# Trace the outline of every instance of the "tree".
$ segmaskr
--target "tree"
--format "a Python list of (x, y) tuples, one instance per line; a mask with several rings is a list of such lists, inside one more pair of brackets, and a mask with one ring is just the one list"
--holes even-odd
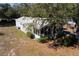
[(14, 4), (14, 9), (16, 9), (18, 13), (22, 16), (30, 16), (30, 11), (31, 13), (30, 8), (30, 4), (22, 3), (20, 4)]
[(11, 19), (19, 17), (19, 15), (16, 10), (12, 7), (11, 6), (10, 4), (0, 4), (0, 18), (5, 19)]
[(15, 12), (17, 11), (12, 8), (9, 8), (5, 14), (8, 19), (18, 18), (19, 16), (17, 12)]
[[(33, 4), (29, 4), (21, 3), (23, 4), (19, 4), (15, 5), (19, 7), (14, 8), (17, 9), (18, 13), (22, 16), (26, 16), (37, 17), (48, 18), (48, 21), (52, 23), (53, 23), (53, 21), (57, 22), (57, 23), (61, 21), (62, 21), (66, 22), (67, 20), (75, 18), (75, 19), (79, 19), (78, 16), (79, 12), (78, 14), (79, 6), (79, 5), (74, 3), (75, 4), (71, 4), (69, 3), (65, 4), (61, 3), (63, 4), (59, 3), (52, 3), (54, 4), (45, 3), (41, 4), (43, 3), (39, 4), (41, 3), (36, 4), (38, 3)], [(49, 18), (50, 18), (50, 19), (49, 20)]]

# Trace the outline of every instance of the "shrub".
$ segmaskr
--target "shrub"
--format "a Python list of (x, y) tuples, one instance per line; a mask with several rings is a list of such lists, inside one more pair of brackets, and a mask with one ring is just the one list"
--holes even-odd
[(66, 39), (64, 40), (63, 41), (63, 45), (66, 46), (70, 46), (71, 44), (71, 39)]
[(27, 36), (31, 38), (32, 39), (36, 38), (35, 37), (34, 34), (30, 33), (32, 32), (27, 32)]
[(48, 37), (46, 36), (39, 36), (41, 37), (37, 40), (42, 43), (46, 43), (48, 39)]
[(63, 40), (62, 37), (59, 42), (61, 44), (68, 47), (68, 46), (72, 46), (76, 43), (77, 43), (76, 39), (74, 35), (68, 35), (70, 36), (65, 36)]

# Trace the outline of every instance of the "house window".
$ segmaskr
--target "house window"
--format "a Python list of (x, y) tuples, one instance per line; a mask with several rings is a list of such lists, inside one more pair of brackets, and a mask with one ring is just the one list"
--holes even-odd
[(34, 29), (33, 31), (35, 34), (35, 28), (32, 29)]
[(38, 30), (38, 35), (40, 35), (40, 30)]
[(38, 36), (38, 30), (36, 28), (36, 33)]
[(34, 28), (34, 33), (38, 35), (40, 35), (40, 30)]

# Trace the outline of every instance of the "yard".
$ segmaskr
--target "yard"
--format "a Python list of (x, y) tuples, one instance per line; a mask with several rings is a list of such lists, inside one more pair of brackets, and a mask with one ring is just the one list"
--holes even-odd
[(77, 48), (76, 48), (68, 47), (70, 48), (64, 47), (59, 48), (56, 50), (52, 48), (48, 48), (48, 43), (43, 43), (45, 44), (40, 43), (35, 40), (28, 38), (24, 33), (19, 30), (16, 29), (15, 26), (13, 26), (7, 27), (9, 26), (2, 27), (1, 25), (0, 30), (0, 55), (3, 56), (54, 56), (61, 55), (59, 56), (66, 55), (79, 55), (79, 49)]

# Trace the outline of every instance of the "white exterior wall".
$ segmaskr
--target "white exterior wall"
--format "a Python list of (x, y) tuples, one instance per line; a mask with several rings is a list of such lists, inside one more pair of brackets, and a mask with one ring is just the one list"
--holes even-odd
[[(35, 25), (37, 29), (40, 29), (40, 25), (42, 24), (41, 21), (42, 23), (41, 18), (36, 18), (28, 17), (21, 17), (17, 19), (16, 20), (16, 25), (17, 29), (19, 27), (21, 28), (19, 29), (25, 33), (29, 32), (28, 31), (27, 27), (28, 27), (28, 24), (33, 23), (34, 23), (34, 20), (36, 20), (35, 22)], [(35, 38), (40, 38), (40, 36), (34, 33), (33, 33), (35, 36)], [(38, 21), (37, 22), (38, 19), (40, 20)], [(25, 25), (27, 26), (23, 26), (24, 25)]]
[(21, 17), (17, 19), (16, 20), (16, 28), (20, 27), (20, 31), (21, 30), (26, 33), (27, 32), (27, 28), (26, 30), (27, 26), (23, 26), (32, 22), (30, 17)]

